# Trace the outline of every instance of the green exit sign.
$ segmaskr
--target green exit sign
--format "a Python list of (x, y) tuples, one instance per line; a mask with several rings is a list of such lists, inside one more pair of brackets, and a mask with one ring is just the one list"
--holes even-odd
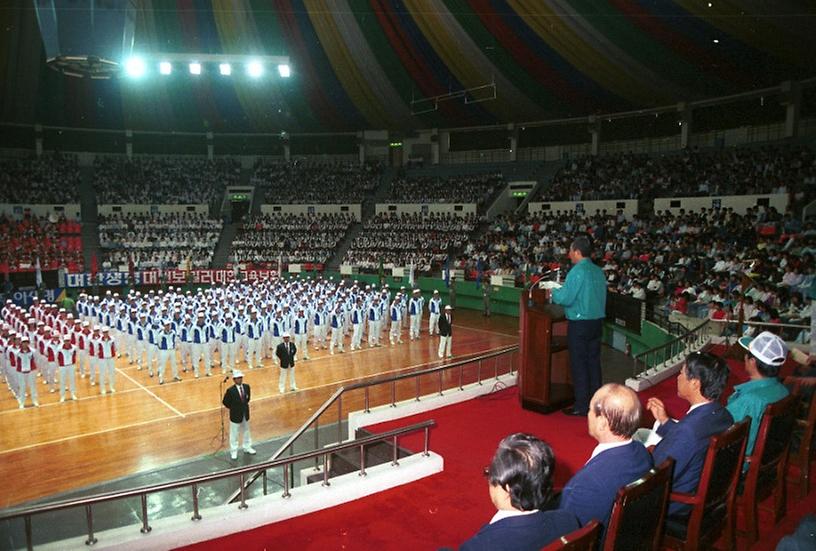
[(248, 195), (244, 194), (232, 194), (231, 197), (231, 201), (235, 201), (236, 202), (241, 201), (245, 201), (249, 200), (249, 199)]
[(528, 191), (513, 191), (511, 194), (512, 197), (520, 198), (524, 198), (528, 195)]

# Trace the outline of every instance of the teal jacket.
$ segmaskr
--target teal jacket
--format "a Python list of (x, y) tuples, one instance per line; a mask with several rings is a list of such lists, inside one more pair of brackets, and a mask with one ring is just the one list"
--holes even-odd
[(774, 377), (769, 377), (746, 382), (734, 387), (734, 392), (729, 398), (726, 407), (731, 414), (735, 423), (740, 421), (747, 417), (751, 417), (751, 423), (745, 455), (751, 455), (756, 439), (763, 414), (767, 405), (778, 401), (786, 397), (789, 393), (788, 389)]
[(602, 270), (589, 259), (584, 258), (572, 267), (568, 273), (562, 288), (552, 290), (552, 301), (564, 307), (565, 313), (568, 320), (590, 320), (601, 319), (605, 317), (606, 292), (606, 279)]

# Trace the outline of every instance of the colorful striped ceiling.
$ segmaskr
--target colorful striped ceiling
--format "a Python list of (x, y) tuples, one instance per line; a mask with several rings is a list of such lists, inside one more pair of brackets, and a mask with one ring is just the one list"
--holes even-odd
[[(137, 50), (148, 54), (155, 51), (290, 55), (294, 73), (287, 81), (271, 75), (256, 82), (212, 76), (196, 79), (179, 74), (164, 79), (156, 75), (141, 80), (87, 81), (62, 76), (46, 68), (31, 0), (15, 0), (16, 7), (0, 10), (0, 74), (3, 78), (0, 114), (2, 120), (67, 126), (202, 131), (344, 131), (368, 128), (408, 129), (527, 121), (635, 109), (740, 92), (816, 75), (812, 56), (816, 49), (816, 5), (813, 1), (757, 0), (704, 2), (693, 0), (240, 0), (144, 0), (138, 3)], [(466, 104), (461, 99), (441, 102), (438, 110), (416, 115), (410, 101), (492, 83), (496, 83), (496, 100)]]

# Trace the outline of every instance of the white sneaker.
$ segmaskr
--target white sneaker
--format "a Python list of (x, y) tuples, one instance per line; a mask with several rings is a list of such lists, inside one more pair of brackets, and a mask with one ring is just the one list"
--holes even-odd
[(65, 400), (64, 396), (63, 398), (62, 396), (59, 401), (61, 403), (63, 403)]
[(39, 407), (40, 405), (38, 401), (35, 401), (34, 404), (35, 407)]
[(285, 394), (285, 388), (283, 387), (279, 387), (279, 393), (283, 394), (284, 392)]
[(25, 405), (24, 407), (24, 404), (19, 404), (19, 409), (24, 409)]
[(78, 399), (76, 395), (74, 394), (72, 394), (71, 397), (72, 400), (76, 401)]
[(233, 460), (237, 460), (237, 452), (230, 452), (230, 459)]
[(247, 447), (249, 448), (244, 448), (244, 452), (245, 454), (254, 455), (257, 453), (255, 449), (251, 447)]

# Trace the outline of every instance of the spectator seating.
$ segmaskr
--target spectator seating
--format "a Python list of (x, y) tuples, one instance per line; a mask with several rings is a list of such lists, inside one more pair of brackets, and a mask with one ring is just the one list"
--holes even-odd
[(106, 269), (128, 269), (131, 261), (136, 269), (164, 268), (171, 269), (204, 268), (209, 267), (215, 247), (219, 239), (223, 223), (196, 213), (167, 213), (161, 214), (127, 215), (112, 215), (100, 218), (99, 231), (102, 254), (102, 267)]
[(557, 173), (550, 185), (541, 190), (538, 201), (577, 201), (611, 199), (649, 199), (657, 197), (669, 197), (781, 193), (796, 194), (816, 184), (816, 157), (811, 150), (799, 147), (766, 146), (759, 148), (750, 147), (708, 151), (692, 150), (658, 157), (630, 153), (619, 155), (585, 156), (571, 161)]
[(268, 204), (314, 204), (361, 203), (366, 195), (372, 193), (379, 184), (382, 168), (380, 163), (374, 162), (361, 165), (355, 162), (343, 162), (329, 163), (295, 160), (288, 162), (276, 162), (262, 161), (256, 164), (251, 182), (262, 187), (264, 194), (264, 202)]
[(301, 215), (277, 213), (246, 218), (233, 241), (233, 260), (243, 263), (258, 265), (276, 266), (279, 260), (285, 265), (289, 263), (310, 263), (325, 264), (329, 259), (353, 222), (352, 216), (345, 214), (323, 214)]
[(461, 248), (476, 227), (477, 221), (475, 215), (459, 216), (451, 214), (408, 214), (380, 213), (365, 223), (362, 231), (354, 240), (342, 263), (356, 265), (365, 270), (378, 270), (381, 261), (384, 268), (408, 266), (413, 262), (416, 273), (425, 273), (438, 268), (445, 262), (449, 250)]
[(45, 154), (39, 158), (14, 158), (0, 159), (0, 203), (59, 204), (78, 203), (80, 178), (76, 155), (54, 154)]
[(49, 220), (44, 218), (30, 217), (17, 221), (4, 217), (0, 217), (0, 271), (11, 272), (34, 271), (37, 259), (40, 261), (40, 267), (42, 271), (64, 268), (72, 272), (82, 270), (83, 262), (82, 253), (81, 226), (79, 222), (62, 218)]
[(228, 185), (234, 185), (240, 183), (240, 164), (236, 159), (222, 158), (211, 160), (184, 158), (136, 157), (129, 159), (117, 156), (97, 156), (94, 165), (94, 186), (99, 204), (120, 204), (124, 203), (145, 204), (209, 204), (220, 199)]
[(388, 202), (411, 203), (476, 203), (480, 208), (484, 208), (492, 197), (505, 187), (503, 176), (499, 173), (455, 176), (444, 178), (440, 178), (424, 176), (404, 176), (397, 178), (391, 182), (391, 188), (388, 197)]

